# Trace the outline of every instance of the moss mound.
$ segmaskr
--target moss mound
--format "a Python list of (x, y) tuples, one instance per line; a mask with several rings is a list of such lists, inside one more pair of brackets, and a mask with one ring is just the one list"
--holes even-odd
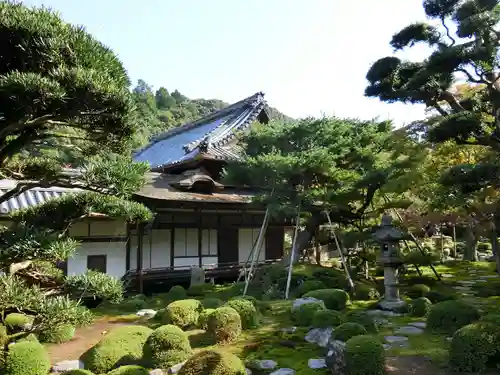
[(420, 297), (411, 301), (410, 310), (411, 315), (417, 317), (423, 317), (427, 315), (431, 308), (432, 304), (432, 303), (428, 298), (424, 297)]
[(143, 351), (143, 347), (147, 339), (153, 331), (148, 327), (132, 325), (130, 326), (124, 326), (114, 329), (109, 333), (97, 344), (82, 355), (81, 359), (84, 363), (86, 368), (98, 374), (105, 373), (119, 366), (126, 365), (137, 364), (142, 357)]
[(306, 281), (305, 281), (297, 287), (295, 294), (298, 296), (302, 296), (307, 293), (313, 291), (322, 289), (326, 289), (327, 287), (322, 281), (318, 280), (308, 280)]
[(412, 286), (411, 287), (406, 294), (406, 296), (413, 299), (423, 297), (432, 290), (426, 285), (424, 284), (416, 284)]
[(255, 328), (259, 326), (259, 315), (257, 309), (251, 301), (243, 299), (236, 299), (228, 302), (226, 305), (234, 309), (238, 312), (240, 316), (243, 329), (248, 329)]
[(239, 296), (235, 296), (229, 299), (232, 301), (233, 300), (243, 300), (250, 301), (256, 308), (258, 305), (258, 300), (253, 296), (245, 295), (237, 295)]
[(321, 300), (325, 303), (326, 308), (339, 311), (344, 309), (349, 301), (349, 297), (348, 293), (343, 290), (337, 289), (321, 289), (312, 291), (305, 294), (304, 297), (310, 297), (315, 298)]
[(495, 366), (499, 363), (498, 352), (498, 347), (500, 343), (500, 327), (488, 322), (469, 324), (456, 331), (452, 338), (449, 356), (450, 366), (455, 372), (480, 372), (484, 370), (489, 366)]
[(32, 318), (24, 314), (18, 313), (11, 313), (6, 316), (4, 320), (4, 325), (6, 326), (9, 333), (14, 333), (19, 332), (24, 330), (26, 326), (30, 324), (32, 322)]
[(325, 305), (321, 303), (316, 303), (312, 302), (310, 303), (305, 303), (293, 309), (291, 313), (291, 318), (294, 323), (299, 326), (306, 327), (312, 325), (313, 319), (315, 315), (318, 311), (325, 311), (326, 309)]
[(385, 351), (381, 343), (377, 340), (370, 336), (360, 335), (347, 340), (346, 345), (345, 357), (346, 365), (346, 375), (385, 375)]
[(199, 315), (203, 311), (203, 307), (200, 301), (193, 299), (185, 299), (173, 302), (168, 305), (165, 310), (165, 323), (169, 324), (173, 324), (181, 328), (186, 328), (196, 326), (198, 322)]
[(208, 320), (210, 316), (215, 310), (214, 308), (210, 308), (203, 310), (200, 314), (198, 321), (198, 327), (204, 330), (207, 330), (208, 328)]
[(9, 349), (7, 353), (3, 375), (47, 375), (51, 367), (50, 359), (46, 350), (43, 345), (37, 342), (29, 342), (27, 341), (14, 344)]
[(107, 373), (107, 375), (149, 375), (149, 371), (145, 368), (140, 366), (134, 365), (125, 365), (127, 366), (122, 366), (115, 369)]
[(335, 327), (343, 323), (342, 315), (338, 312), (333, 310), (316, 310), (313, 316), (311, 324), (314, 328), (320, 328)]
[(374, 318), (366, 313), (361, 311), (350, 311), (346, 316), (346, 322), (356, 323), (361, 325), (365, 328), (367, 332), (372, 333), (376, 333), (379, 331), (378, 326)]
[(380, 294), (378, 290), (374, 287), (369, 286), (364, 284), (360, 284), (356, 286), (355, 291), (355, 298), (358, 300), (377, 300), (380, 298)]
[(476, 307), (462, 301), (457, 301), (451, 300), (438, 303), (432, 306), (427, 317), (427, 328), (430, 332), (454, 334), (454, 332), (462, 327), (477, 321), (480, 317), (480, 313)]
[(360, 324), (352, 322), (344, 323), (337, 327), (333, 333), (333, 337), (337, 340), (346, 342), (350, 339), (356, 336), (362, 335), (366, 335), (367, 331), (365, 327)]
[(167, 296), (171, 301), (174, 301), (184, 299), (187, 297), (187, 292), (184, 287), (183, 287), (179, 285), (172, 286), (168, 293)]
[(487, 322), (500, 326), (500, 313), (490, 313), (481, 317), (480, 320), (482, 322)]
[(83, 369), (73, 369), (75, 370), (71, 370), (63, 372), (62, 375), (95, 375), (91, 371)]
[(238, 338), (241, 333), (242, 327), (240, 316), (236, 310), (228, 306), (225, 306), (215, 309), (208, 319), (208, 332), (214, 337), (217, 342), (231, 342)]
[(206, 298), (202, 300), (202, 304), (204, 309), (214, 309), (222, 306), (223, 304), (224, 306), (224, 301), (221, 300), (216, 298)]
[(143, 349), (143, 359), (148, 366), (152, 368), (161, 368), (166, 369), (178, 363), (185, 361), (191, 354), (191, 348), (187, 334), (178, 327), (173, 325), (164, 325), (154, 330), (149, 337), (148, 337)]
[(452, 300), (456, 300), (456, 296), (452, 294), (447, 294), (435, 291), (430, 291), (423, 296), (427, 298), (434, 304), (440, 302)]
[(178, 375), (246, 375), (245, 367), (240, 359), (233, 354), (229, 353), (212, 350), (206, 350), (198, 353), (189, 359), (182, 367), (178, 373)]
[(39, 338), (41, 342), (50, 343), (63, 343), (69, 341), (74, 337), (75, 331), (75, 327), (68, 324), (57, 326), (52, 329), (48, 329), (40, 332), (39, 334)]

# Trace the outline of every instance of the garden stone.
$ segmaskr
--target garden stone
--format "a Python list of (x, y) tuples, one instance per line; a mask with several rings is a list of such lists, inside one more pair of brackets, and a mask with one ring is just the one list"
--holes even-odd
[(404, 326), (399, 328), (394, 332), (397, 334), (409, 335), (422, 334), (423, 332), (424, 331), (420, 328), (413, 326)]
[(407, 337), (401, 336), (393, 336), (389, 335), (391, 336), (384, 336), (384, 338), (389, 344), (394, 345), (392, 344), (402, 347), (407, 345), (409, 340), (408, 339)]
[(311, 297), (304, 297), (306, 298), (302, 298), (296, 299), (293, 303), (292, 307), (292, 311), (293, 311), (299, 307), (304, 304), (312, 303), (316, 303), (321, 305), (324, 306), (324, 302), (321, 300)]
[(252, 375), (252, 371), (250, 369), (246, 368), (245, 369), (247, 375)]
[(461, 281), (457, 281), (457, 283), (462, 284), (464, 286), (470, 286), (475, 284), (477, 282), (473, 280), (463, 280)]
[(495, 275), (483, 275), (479, 276), (479, 278), (484, 279), (489, 279), (496, 278), (499, 276)]
[(333, 328), (314, 328), (309, 331), (305, 338), (306, 341), (310, 343), (314, 343), (320, 346), (321, 347), (326, 347), (331, 337), (333, 332)]
[(276, 368), (277, 364), (277, 362), (272, 360), (253, 360), (246, 364), (250, 369), (259, 370), (272, 370)]
[(318, 369), (325, 368), (326, 366), (326, 360), (324, 359), (309, 359), (308, 362), (308, 367), (312, 369)]
[(59, 372), (61, 373), (67, 371), (79, 369), (83, 369), (84, 365), (82, 361), (78, 360), (67, 360), (59, 362), (52, 366), (52, 372)]
[(441, 277), (444, 278), (453, 278), (453, 275), (449, 274), (441, 274)]
[(290, 327), (282, 328), (281, 331), (285, 333), (294, 333), (297, 329), (297, 327), (293, 326), (294, 327)]
[(452, 288), (459, 291), (469, 291), (471, 290), (470, 287), (464, 286), (453, 286)]
[(426, 322), (413, 322), (409, 323), (409, 326), (411, 326), (424, 329), (425, 327), (426, 329)]
[(165, 375), (164, 371), (161, 369), (154, 369), (149, 372), (149, 375)]
[(170, 367), (169, 371), (168, 369), (168, 374), (177, 374), (178, 372), (186, 362), (187, 361), (185, 361)]
[(205, 272), (203, 268), (195, 266), (191, 268), (191, 273), (190, 286), (201, 285), (205, 284)]
[(288, 368), (281, 368), (277, 370), (272, 372), (270, 375), (293, 375), (297, 372), (295, 370)]
[(151, 309), (141, 309), (143, 310), (139, 310), (136, 314), (137, 316), (142, 317), (153, 318), (156, 314), (157, 313), (155, 310)]
[(334, 340), (328, 343), (328, 350), (327, 354), (325, 358), (325, 363), (328, 368), (332, 374), (340, 374), (344, 372), (345, 366), (345, 343), (338, 340)]
[(396, 317), (402, 316), (402, 314), (387, 310), (373, 309), (375, 310), (368, 310), (367, 309), (366, 314), (374, 316), (377, 316)]
[(391, 349), (393, 347), (389, 344), (383, 344), (384, 349), (387, 350)]

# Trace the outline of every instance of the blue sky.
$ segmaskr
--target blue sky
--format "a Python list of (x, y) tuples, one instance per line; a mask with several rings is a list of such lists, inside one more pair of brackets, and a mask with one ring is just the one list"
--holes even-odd
[[(121, 58), (133, 81), (141, 78), (156, 88), (163, 86), (172, 91), (176, 89), (191, 98), (218, 98), (230, 103), (263, 90), (269, 104), (294, 117), (325, 114), (346, 117), (373, 118), (393, 118), (397, 126), (423, 117), (423, 107), (398, 104), (384, 104), (375, 99), (365, 98), (363, 94), (366, 85), (365, 74), (372, 62), (393, 52), (388, 44), (392, 34), (412, 22), (425, 19), (421, 0), (350, 0), (254, 0), (250, 1), (215, 0), (24, 0), (27, 5), (44, 5), (59, 11), (64, 19), (72, 23), (84, 25), (90, 33), (114, 50)], [(421, 59), (426, 52), (423, 48), (401, 55), (410, 58)]]

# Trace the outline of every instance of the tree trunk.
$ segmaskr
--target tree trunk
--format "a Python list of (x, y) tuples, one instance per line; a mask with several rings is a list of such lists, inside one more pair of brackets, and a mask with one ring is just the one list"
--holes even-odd
[[(306, 249), (307, 249), (315, 232), (319, 225), (324, 224), (325, 220), (323, 213), (319, 212), (317, 213), (313, 213), (307, 223), (306, 227), (302, 230), (300, 230), (298, 234), (296, 250), (296, 254), (294, 254), (294, 263), (297, 263), (300, 254)], [(287, 266), (290, 262), (290, 257), (288, 257), (283, 261)]]
[(321, 265), (321, 257), (322, 253), (321, 252), (321, 248), (319, 240), (319, 228), (316, 228), (314, 239), (315, 237), (315, 242), (314, 246), (315, 250), (315, 257), (316, 263), (317, 265)]
[(477, 253), (477, 239), (471, 224), (469, 224), (466, 229), (466, 242), (464, 252), (464, 260), (472, 261), (476, 261), (478, 260)]

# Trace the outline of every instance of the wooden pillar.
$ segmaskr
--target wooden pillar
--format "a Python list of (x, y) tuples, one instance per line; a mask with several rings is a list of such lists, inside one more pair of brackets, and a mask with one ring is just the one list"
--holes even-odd
[(202, 219), (201, 214), (202, 216), (201, 210), (197, 210), (197, 226), (198, 246), (198, 253), (199, 263), (199, 267), (202, 267)]
[(130, 270), (131, 266), (131, 227), (129, 223), (127, 223), (126, 226), (126, 234), (127, 238), (126, 243), (126, 261), (125, 272), (127, 272)]
[(174, 260), (175, 262), (174, 256), (175, 238), (175, 228), (173, 224), (172, 226), (170, 236), (170, 265), (171, 269), (174, 269)]
[(138, 291), (141, 295), (143, 292), (143, 247), (144, 227), (144, 223), (142, 223), (137, 225), (137, 273)]

